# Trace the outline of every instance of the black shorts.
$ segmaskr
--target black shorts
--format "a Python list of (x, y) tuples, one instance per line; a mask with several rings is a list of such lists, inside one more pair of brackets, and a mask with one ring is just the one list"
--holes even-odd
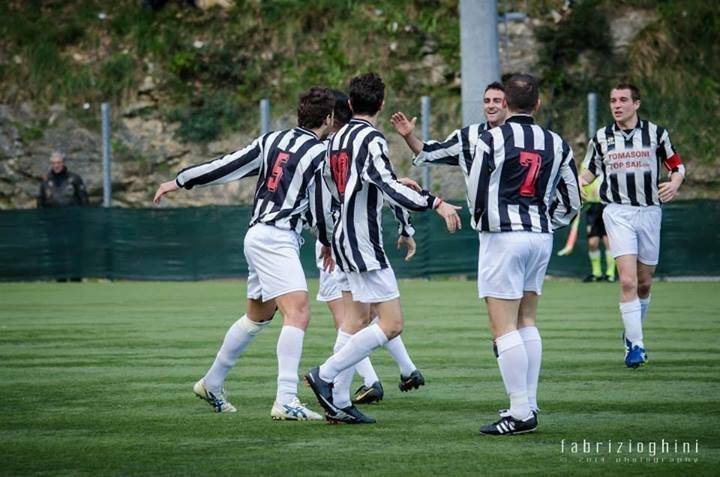
[(603, 211), (605, 207), (605, 204), (599, 203), (591, 203), (586, 212), (586, 227), (587, 237), (603, 237), (607, 235), (603, 220)]

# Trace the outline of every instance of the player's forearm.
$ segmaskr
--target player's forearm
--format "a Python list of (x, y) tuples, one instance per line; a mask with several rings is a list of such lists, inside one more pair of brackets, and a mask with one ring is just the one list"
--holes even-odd
[(595, 180), (596, 176), (587, 169), (583, 169), (580, 175), (580, 177), (584, 184), (590, 184)]
[(412, 151), (416, 156), (422, 151), (424, 143), (418, 138), (412, 132), (402, 137), (408, 146)]
[(672, 172), (670, 176), (670, 181), (677, 189), (681, 186), (684, 181), (684, 174), (683, 174), (679, 172)]

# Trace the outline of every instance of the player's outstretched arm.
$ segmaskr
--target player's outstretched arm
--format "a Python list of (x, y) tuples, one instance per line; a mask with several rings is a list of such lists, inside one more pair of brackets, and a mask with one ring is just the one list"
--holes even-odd
[(409, 148), (410, 148), (416, 156), (423, 150), (423, 143), (414, 133), (417, 118), (413, 117), (410, 121), (403, 112), (397, 112), (391, 116), (391, 123), (398, 134), (402, 136)]
[(437, 214), (445, 220), (447, 229), (450, 233), (454, 233), (462, 228), (461, 221), (457, 211), (462, 209), (461, 207), (450, 204), (438, 198), (439, 203), (436, 205), (435, 210)]

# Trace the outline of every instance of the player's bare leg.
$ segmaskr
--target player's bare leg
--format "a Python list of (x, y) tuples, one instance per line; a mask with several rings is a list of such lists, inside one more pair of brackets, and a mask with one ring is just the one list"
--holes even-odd
[(646, 362), (642, 328), (642, 309), (638, 294), (638, 265), (637, 256), (632, 254), (615, 257), (620, 284), (620, 310), (624, 327), (624, 341), (626, 349), (625, 363), (628, 367), (635, 368)]
[(216, 412), (235, 412), (236, 408), (227, 401), (224, 392), (224, 382), (227, 375), (246, 348), (253, 340), (271, 321), (277, 308), (274, 299), (264, 302), (259, 299), (247, 299), (247, 312), (229, 328), (213, 363), (203, 378), (194, 385), (193, 390), (196, 395), (210, 404)]
[(295, 291), (277, 297), (275, 301), (283, 316), (283, 327), (279, 336), (276, 349), (278, 364), (277, 391), (276, 398), (270, 415), (275, 419), (284, 420), (321, 420), (322, 416), (306, 408), (297, 398), (298, 370), (303, 348), (304, 335), (310, 320), (308, 292), (304, 291)]
[(656, 266), (648, 265), (638, 261), (637, 264), (638, 288), (638, 296), (641, 307), (641, 321), (644, 326), (651, 300), (651, 290), (652, 280), (655, 272)]
[(494, 337), (498, 363), (505, 387), (510, 400), (509, 412), (514, 419), (521, 420), (526, 419), (531, 411), (528, 398), (527, 382), (528, 366), (528, 359), (523, 340), (518, 330), (518, 319), (521, 300), (510, 300), (487, 297), (485, 299), (488, 311), (490, 327)]
[(518, 330), (523, 340), (528, 358), (528, 370), (527, 379), (528, 399), (531, 410), (537, 412), (539, 408), (537, 402), (537, 391), (542, 358), (542, 342), (540, 334), (536, 324), (537, 307), (539, 298), (537, 294), (533, 292), (525, 291), (519, 307), (518, 316)]

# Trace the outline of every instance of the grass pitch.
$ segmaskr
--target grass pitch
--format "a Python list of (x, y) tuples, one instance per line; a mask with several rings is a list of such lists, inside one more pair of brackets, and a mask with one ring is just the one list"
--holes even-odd
[[(405, 395), (397, 390), (398, 371), (384, 349), (371, 357), (387, 391), (383, 403), (363, 408), (379, 422), (369, 426), (329, 426), (322, 423), (274, 422), (269, 415), (275, 392), (275, 342), (280, 329), (279, 320), (260, 335), (228, 377), (227, 390), (239, 413), (220, 415), (192, 395), (191, 387), (209, 366), (228, 326), (244, 312), (244, 282), (154, 283), (0, 284), (0, 380), (3, 389), (0, 410), (0, 475), (88, 475), (548, 475), (717, 475), (720, 461), (720, 371), (720, 315), (717, 308), (718, 283), (656, 283), (645, 333), (650, 363), (639, 371), (624, 368), (616, 284), (583, 284), (566, 281), (547, 281), (540, 305), (539, 324), (545, 349), (539, 396), (542, 411), (537, 434), (499, 438), (478, 435), (479, 425), (495, 418), (497, 409), (508, 405), (492, 350), (484, 307), (476, 297), (474, 281), (402, 281), (401, 290), (406, 319), (405, 342), (428, 385)], [(325, 305), (314, 303), (301, 366), (302, 373), (329, 356), (335, 336)], [(310, 391), (302, 385), (300, 397), (319, 411)], [(691, 443), (691, 452), (682, 453), (682, 442)], [(591, 444), (590, 452), (583, 452), (584, 440)], [(668, 453), (662, 449), (663, 438), (670, 446)], [(310, 283), (313, 296), (318, 282)]]

